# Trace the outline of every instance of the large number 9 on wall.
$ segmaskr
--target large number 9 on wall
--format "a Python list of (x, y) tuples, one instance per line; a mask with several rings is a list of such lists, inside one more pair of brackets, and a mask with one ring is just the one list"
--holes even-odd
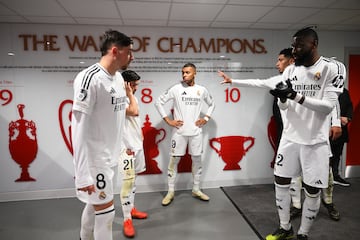
[(12, 101), (13, 96), (11, 91), (6, 89), (2, 89), (4, 90), (0, 90), (0, 99), (3, 103), (0, 105), (4, 106), (8, 104)]

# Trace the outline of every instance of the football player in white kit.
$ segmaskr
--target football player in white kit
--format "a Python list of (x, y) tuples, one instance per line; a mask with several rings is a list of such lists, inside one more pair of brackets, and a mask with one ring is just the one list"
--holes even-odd
[[(222, 84), (230, 83), (237, 86), (248, 87), (255, 87), (272, 89), (275, 88), (276, 84), (282, 81), (281, 75), (279, 75), (266, 79), (232, 79), (223, 72), (219, 70), (218, 75), (223, 78)], [(292, 205), (290, 210), (291, 220), (301, 215), (302, 210), (301, 203), (302, 177), (300, 176), (292, 179), (290, 189)], [(322, 201), (325, 207), (327, 208), (330, 218), (336, 221), (340, 220), (340, 215), (333, 203), (333, 177), (330, 167), (329, 177), (328, 188), (322, 190)], [(339, 106), (337, 103), (336, 107), (338, 108), (333, 108), (331, 115), (331, 120), (330, 136), (332, 140), (337, 139), (341, 134), (341, 127), (340, 120), (338, 115), (339, 109), (338, 111)], [(276, 66), (279, 71), (279, 73), (282, 74), (286, 67), (294, 63), (294, 60), (291, 53), (291, 57), (288, 52), (293, 50), (291, 49), (284, 49), (280, 51), (276, 65)], [(336, 62), (338, 66), (338, 73), (346, 80), (346, 68), (341, 62), (331, 59)], [(279, 113), (280, 120), (282, 125), (282, 121)], [(279, 136), (281, 136), (282, 128), (281, 129)]]
[(147, 219), (147, 213), (137, 210), (134, 206), (134, 202), (136, 190), (136, 174), (140, 173), (146, 170), (144, 153), (143, 150), (143, 137), (139, 113), (139, 107), (137, 98), (134, 94), (138, 87), (140, 80), (140, 76), (135, 72), (130, 70), (122, 71), (122, 75), (125, 81), (131, 85), (133, 91), (131, 96), (128, 95), (127, 101), (124, 137), (124, 144), (127, 148), (122, 153), (119, 162), (119, 170), (121, 174), (122, 181), (121, 188), (120, 197), (124, 219), (123, 232), (125, 236), (131, 238), (135, 236), (135, 229), (132, 222), (132, 219)]
[[(182, 75), (183, 81), (171, 87), (157, 99), (155, 105), (159, 113), (166, 123), (173, 128), (171, 142), (170, 160), (168, 166), (168, 192), (162, 201), (162, 205), (166, 206), (170, 204), (174, 198), (175, 185), (175, 181), (177, 173), (177, 166), (181, 156), (185, 156), (187, 146), (192, 159), (193, 186), (192, 191), (192, 196), (204, 201), (209, 201), (210, 198), (200, 190), (200, 179), (202, 172), (202, 160), (201, 155), (203, 151), (203, 141), (202, 128), (209, 120), (214, 110), (215, 106), (213, 98), (205, 87), (195, 84), (196, 66), (191, 63), (186, 63), (182, 69)], [(174, 107), (173, 120), (168, 117), (163, 106), (166, 102), (173, 100), (173, 109)], [(200, 116), (204, 101), (208, 106), (205, 116)]]
[(73, 158), (75, 170), (75, 184), (78, 199), (86, 204), (82, 214), (81, 221), (80, 239), (85, 240), (93, 239), (98, 240), (112, 240), (112, 226), (115, 213), (113, 198), (113, 181), (114, 171), (120, 152), (125, 118), (126, 94), (131, 92), (131, 85), (125, 85), (122, 77), (118, 70), (125, 70), (133, 59), (132, 50), (132, 40), (124, 34), (110, 29), (103, 35), (101, 46), (101, 58), (99, 62), (81, 71), (74, 80), (74, 99), (72, 112), (72, 135), (74, 154)]
[[(323, 204), (326, 208), (328, 212), (330, 218), (335, 221), (340, 221), (340, 213), (336, 208), (333, 202), (333, 198), (334, 178), (331, 166), (331, 160), (329, 161), (330, 165), (329, 172), (328, 188), (322, 190), (322, 197), (321, 199)], [(291, 192), (291, 197), (293, 205), (291, 207), (290, 212), (291, 220), (301, 215), (302, 210), (301, 207), (301, 197), (302, 181), (302, 177), (301, 176), (292, 179), (290, 188)], [(339, 111), (341, 112), (340, 104), (337, 104), (333, 110), (331, 114), (330, 142), (338, 139), (342, 135), (341, 120), (340, 115), (338, 115)], [(346, 68), (344, 64), (334, 58), (329, 58), (337, 65), (338, 73), (340, 78), (346, 79)], [(333, 156), (330, 147), (330, 158)]]
[(319, 210), (320, 204), (320, 189), (328, 187), (329, 165), (329, 133), (330, 119), (329, 114), (337, 103), (339, 94), (343, 91), (344, 81), (343, 77), (338, 74), (338, 66), (332, 61), (319, 55), (318, 50), (318, 34), (311, 28), (305, 28), (298, 31), (293, 37), (293, 53), (296, 63), (286, 68), (283, 74), (283, 82), (270, 92), (280, 99), (279, 108), (287, 111), (283, 116), (284, 126), (283, 133), (278, 150), (274, 169), (276, 202), (281, 226), (272, 234), (267, 235), (265, 240), (293, 239), (293, 230), (290, 220), (290, 204), (291, 200), (289, 190), (291, 178), (303, 175), (303, 187), (305, 191), (305, 199), (303, 205), (301, 224), (297, 234), (297, 240), (308, 239), (309, 231)]

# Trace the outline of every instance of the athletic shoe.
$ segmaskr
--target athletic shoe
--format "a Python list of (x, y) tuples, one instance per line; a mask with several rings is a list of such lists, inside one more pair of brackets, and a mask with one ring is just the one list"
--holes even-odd
[(293, 206), (291, 206), (290, 211), (290, 219), (294, 219), (300, 217), (302, 214), (302, 210), (301, 208), (297, 208)]
[(333, 203), (328, 204), (326, 203), (322, 200), (323, 205), (327, 208), (328, 212), (330, 218), (335, 221), (339, 221), (340, 219), (340, 214), (336, 208), (335, 207)]
[(125, 237), (129, 238), (133, 238), (135, 235), (135, 230), (131, 219), (128, 219), (124, 221), (123, 226), (123, 233)]
[(163, 198), (162, 203), (163, 206), (167, 206), (168, 205), (173, 201), (174, 197), (174, 193), (173, 191), (169, 191), (165, 197)]
[(350, 186), (350, 183), (345, 180), (339, 176), (335, 177), (334, 178), (334, 182), (333, 180), (334, 184), (335, 184), (343, 186)]
[(266, 236), (266, 240), (285, 240), (292, 239), (294, 238), (294, 234), (293, 229), (291, 226), (290, 230), (285, 230), (280, 227), (272, 234), (270, 234)]
[(297, 240), (308, 240), (308, 236), (303, 234), (298, 234), (297, 236)]
[(135, 219), (146, 219), (148, 215), (146, 212), (143, 212), (139, 211), (134, 207), (133, 209), (132, 207), (131, 214), (132, 218)]
[(192, 196), (199, 199), (203, 201), (208, 201), (210, 200), (209, 196), (208, 196), (199, 190), (200, 191), (192, 191)]

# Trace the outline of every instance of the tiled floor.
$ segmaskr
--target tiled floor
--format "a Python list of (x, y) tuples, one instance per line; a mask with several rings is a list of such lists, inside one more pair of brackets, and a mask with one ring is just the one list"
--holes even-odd
[[(218, 240), (222, 239), (231, 240), (259, 240), (259, 238), (220, 188), (203, 190), (212, 198), (209, 202), (204, 202), (194, 198), (191, 195), (191, 191), (177, 191), (174, 200), (168, 207), (162, 207), (161, 202), (164, 192), (140, 193), (136, 194), (136, 208), (149, 212), (149, 218), (145, 220), (134, 220), (134, 224), (136, 228), (137, 232), (135, 239), (142, 240), (181, 240)], [(0, 239), (9, 240), (20, 240), (24, 239), (33, 240), (62, 240), (79, 239), (80, 218), (83, 206), (76, 198), (68, 198), (64, 199), (42, 200), (10, 202), (0, 203)], [(120, 204), (119, 196), (115, 195), (116, 215), (113, 227), (113, 233), (114, 239), (125, 239), (122, 233), (122, 215)]]

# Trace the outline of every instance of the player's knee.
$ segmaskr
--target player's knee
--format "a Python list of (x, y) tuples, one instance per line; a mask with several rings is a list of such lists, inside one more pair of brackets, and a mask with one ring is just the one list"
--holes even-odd
[(304, 190), (305, 194), (309, 197), (314, 198), (318, 197), (320, 194), (321, 193), (320, 188), (313, 187), (305, 184), (303, 183)]
[(287, 178), (281, 177), (275, 175), (275, 183), (278, 185), (290, 185), (291, 182), (291, 178)]
[(171, 156), (170, 159), (168, 166), (168, 171), (170, 172), (174, 172), (178, 162), (179, 161), (181, 157), (179, 156)]
[(101, 211), (105, 209), (109, 208), (114, 205), (113, 202), (113, 200), (112, 200), (109, 202), (101, 204), (93, 205), (95, 212), (97, 211)]
[(133, 177), (129, 178), (123, 179), (121, 189), (121, 193), (120, 191), (121, 198), (128, 198), (128, 197), (130, 194), (134, 186), (135, 182), (135, 177)]

